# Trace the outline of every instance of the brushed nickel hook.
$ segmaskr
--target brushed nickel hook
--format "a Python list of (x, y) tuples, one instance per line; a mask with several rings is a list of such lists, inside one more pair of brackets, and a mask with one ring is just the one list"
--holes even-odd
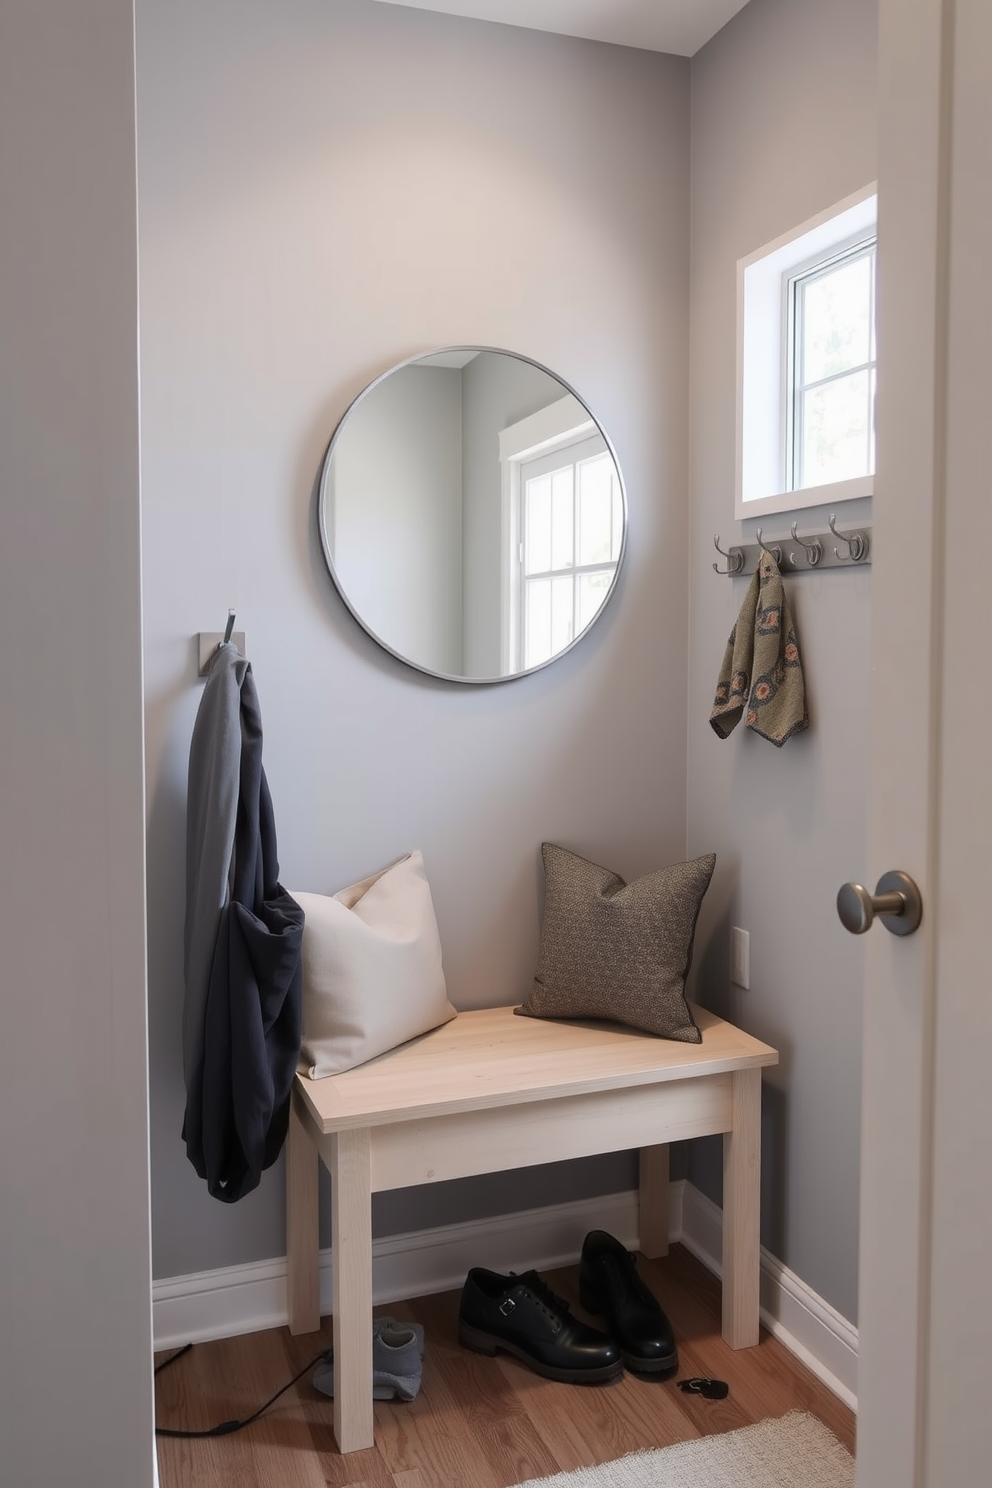
[[(869, 549), (869, 541), (867, 533), (861, 532), (854, 532), (848, 535), (838, 531), (835, 525), (836, 516), (832, 512), (828, 517), (828, 524), (832, 533), (847, 546), (850, 559), (855, 562), (859, 562), (867, 557)], [(834, 551), (836, 557), (842, 556), (836, 546)]]
[(773, 546), (769, 546), (762, 541), (762, 529), (759, 527), (756, 532), (756, 540), (758, 547), (770, 555), (775, 560), (776, 564), (780, 564), (782, 560), (782, 554), (781, 547), (777, 545)]
[(745, 559), (744, 554), (740, 549), (732, 547), (728, 552), (721, 548), (718, 534), (714, 534), (714, 545), (717, 551), (729, 561), (727, 569), (722, 569), (714, 562), (712, 566), (715, 572), (722, 575), (732, 575), (740, 573), (744, 569)]
[(791, 525), (791, 534), (793, 538), (804, 550), (806, 561), (811, 567), (816, 566), (821, 560), (823, 553), (822, 547), (818, 538), (814, 536), (809, 544), (799, 536), (797, 530), (798, 522), (794, 521)]

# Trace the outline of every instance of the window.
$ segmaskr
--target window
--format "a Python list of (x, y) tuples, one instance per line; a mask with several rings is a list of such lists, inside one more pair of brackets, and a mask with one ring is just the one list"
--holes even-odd
[(549, 454), (520, 462), (519, 482), (520, 518), (520, 663), (525, 670), (539, 665), (564, 649), (588, 626), (609, 592), (619, 556), (622, 530), (622, 505), (614, 464), (600, 435), (579, 440)]
[(601, 432), (579, 401), (571, 394), (500, 432), (504, 503), (503, 670), (524, 670), (537, 667), (567, 647), (591, 622), (610, 591), (620, 558), (623, 536), (623, 497), (614, 459)]
[(788, 466), (790, 490), (799, 490), (871, 475), (874, 470), (875, 337), (874, 332), (875, 268), (875, 236), (789, 280), (789, 393)]
[(739, 313), (737, 488), (736, 517), (743, 518), (869, 495), (873, 490), (876, 365), (875, 329), (875, 234), (876, 198), (872, 187), (740, 262), (738, 267)]

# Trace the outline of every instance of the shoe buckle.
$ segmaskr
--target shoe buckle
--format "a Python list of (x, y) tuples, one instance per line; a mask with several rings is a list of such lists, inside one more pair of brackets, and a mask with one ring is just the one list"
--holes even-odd
[(516, 1308), (516, 1304), (512, 1297), (506, 1297), (499, 1307), (500, 1313), (505, 1316), (509, 1316)]

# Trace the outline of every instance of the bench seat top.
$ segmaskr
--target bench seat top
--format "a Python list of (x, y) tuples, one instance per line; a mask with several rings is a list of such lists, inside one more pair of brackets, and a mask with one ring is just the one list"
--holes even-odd
[(692, 1008), (703, 1039), (698, 1046), (669, 1040), (607, 1022), (544, 1020), (515, 1015), (511, 1006), (462, 1012), (442, 1026), (350, 1071), (314, 1080), (301, 1073), (296, 1076), (297, 1090), (318, 1130), (323, 1134), (579, 1094), (700, 1077), (778, 1063), (777, 1051), (701, 1007)]

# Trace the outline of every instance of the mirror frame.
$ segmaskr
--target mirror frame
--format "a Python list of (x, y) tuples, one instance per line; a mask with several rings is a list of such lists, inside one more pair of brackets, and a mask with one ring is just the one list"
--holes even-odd
[[(589, 635), (613, 599), (626, 555), (628, 539), (629, 509), (623, 472), (611, 439), (583, 398), (565, 379), (542, 363), (523, 354), (492, 346), (456, 344), (418, 353), (392, 365), (366, 385), (347, 407), (337, 423), (321, 463), (318, 485), (317, 514), (318, 532), (324, 559), (337, 593), (356, 622), (377, 645), (405, 666), (436, 679), (466, 685), (489, 686), (531, 676), (563, 658)], [(424, 665), (399, 652), (372, 629), (353, 604), (336, 569), (327, 534), (327, 495), (330, 466), (339, 440), (350, 415), (375, 389), (395, 372), (437, 356), (468, 351), (501, 355), (527, 363), (558, 383), (565, 394), (571, 395), (585, 410), (601, 435), (613, 462), (618, 481), (622, 506), (622, 527), (619, 553), (611, 584), (593, 618), (564, 648), (537, 665), (502, 675), (478, 677), (442, 672)]]

